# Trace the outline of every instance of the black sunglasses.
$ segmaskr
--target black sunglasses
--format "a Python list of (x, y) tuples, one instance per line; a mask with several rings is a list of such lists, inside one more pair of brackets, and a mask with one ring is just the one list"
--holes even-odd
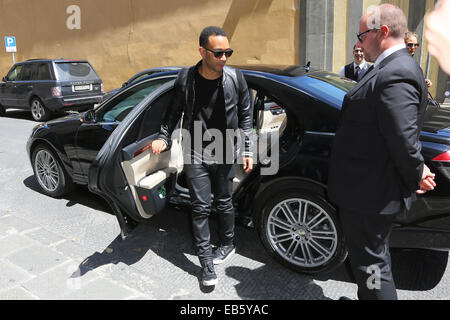
[(215, 58), (220, 59), (225, 53), (226, 58), (228, 58), (233, 54), (233, 50), (232, 49), (220, 50), (212, 50), (205, 47), (203, 47), (204, 49), (213, 53)]
[(420, 44), (416, 43), (407, 43), (407, 46), (410, 48), (417, 47), (415, 48), (419, 47)]
[(380, 29), (370, 29), (364, 32), (360, 33), (359, 33), (356, 35), (358, 39), (362, 44), (363, 40), (363, 36), (372, 31), (378, 30)]

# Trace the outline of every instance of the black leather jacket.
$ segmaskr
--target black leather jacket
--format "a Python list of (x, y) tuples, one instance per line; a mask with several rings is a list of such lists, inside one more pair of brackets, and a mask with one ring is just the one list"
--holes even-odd
[[(241, 71), (230, 67), (225, 66), (223, 70), (223, 78), (222, 83), (225, 101), (225, 109), (227, 129), (241, 129), (244, 134), (244, 149), (242, 153), (242, 157), (253, 157), (253, 116), (250, 96), (247, 84)], [(195, 103), (195, 74), (202, 61), (200, 61), (197, 65), (182, 69), (179, 73), (175, 83), (175, 97), (173, 103), (167, 110), (163, 119), (158, 139), (164, 140), (169, 148), (171, 147), (171, 136), (184, 111), (183, 123), (182, 127), (189, 132), (193, 122), (193, 115)], [(235, 154), (239, 152), (239, 146), (235, 146)]]

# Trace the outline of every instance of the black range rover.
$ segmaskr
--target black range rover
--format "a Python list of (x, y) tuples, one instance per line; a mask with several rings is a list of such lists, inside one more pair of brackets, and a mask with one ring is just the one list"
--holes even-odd
[(16, 63), (10, 70), (0, 83), (0, 116), (4, 115), (7, 108), (14, 108), (30, 110), (34, 120), (39, 121), (45, 121), (50, 119), (53, 113), (70, 110), (86, 110), (91, 108), (96, 104), (102, 102), (103, 90), (103, 85), (102, 81), (90, 63), (86, 60), (46, 59), (32, 59), (22, 62)]

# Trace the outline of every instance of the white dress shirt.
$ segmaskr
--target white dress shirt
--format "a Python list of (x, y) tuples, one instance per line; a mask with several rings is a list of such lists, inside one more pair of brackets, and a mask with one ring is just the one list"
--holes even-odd
[(406, 48), (406, 45), (403, 43), (394, 46), (390, 48), (385, 50), (376, 60), (374, 64), (374, 68), (378, 66), (383, 60), (392, 54), (402, 49)]
[[(370, 66), (371, 65), (364, 60), (363, 61), (359, 66), (360, 67), (361, 71), (361, 77), (365, 74), (370, 67)], [(345, 66), (339, 70), (338, 75), (341, 77), (345, 77)], [(353, 66), (355, 74), (356, 74), (356, 66), (358, 66), (355, 62), (353, 62)]]

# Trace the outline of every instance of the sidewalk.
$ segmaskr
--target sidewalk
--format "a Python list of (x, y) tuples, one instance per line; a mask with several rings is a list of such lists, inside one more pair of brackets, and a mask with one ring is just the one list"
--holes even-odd
[(445, 99), (443, 103), (439, 104), (442, 106), (440, 107), (446, 108), (450, 108), (450, 99)]

